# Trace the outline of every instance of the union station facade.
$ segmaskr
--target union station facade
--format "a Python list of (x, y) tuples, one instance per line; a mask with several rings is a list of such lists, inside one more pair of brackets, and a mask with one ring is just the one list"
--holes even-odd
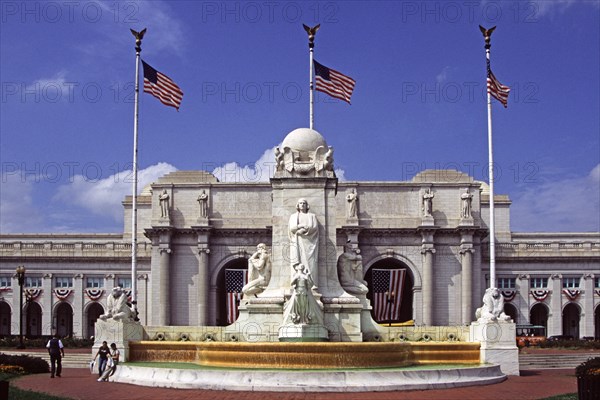
[[(337, 259), (348, 243), (362, 256), (362, 268), (369, 292), (366, 297), (373, 303), (373, 270), (405, 270), (401, 291), (392, 295), (401, 297), (401, 309), (397, 316), (380, 321), (386, 324), (408, 322), (418, 326), (466, 326), (475, 319), (475, 312), (489, 283), (489, 250), (488, 246), (489, 192), (486, 184), (455, 170), (424, 170), (409, 181), (386, 182), (338, 181), (336, 177), (309, 177), (312, 187), (324, 186), (332, 195), (323, 199), (318, 189), (304, 194), (310, 204), (326, 204), (328, 226), (323, 228), (335, 233), (324, 248), (330, 256), (322, 260)], [(137, 297), (140, 322), (148, 326), (225, 326), (231, 323), (228, 295), (235, 290), (226, 283), (226, 271), (247, 269), (248, 261), (259, 243), (264, 243), (273, 256), (289, 253), (289, 243), (274, 243), (274, 223), (279, 216), (273, 205), (288, 165), (284, 160), (279, 174), (266, 183), (222, 182), (209, 173), (201, 171), (178, 171), (167, 174), (145, 188), (138, 197)], [(0, 234), (0, 336), (19, 334), (19, 284), (15, 270), (20, 264), (25, 266), (23, 317), (24, 333), (30, 336), (49, 335), (56, 331), (60, 336), (93, 337), (95, 321), (105, 311), (107, 298), (114, 286), (131, 289), (131, 230), (132, 197), (123, 200), (125, 226), (123, 234)], [(600, 337), (600, 233), (515, 233), (510, 230), (510, 198), (496, 194), (496, 283), (505, 298), (505, 311), (518, 324), (545, 325), (548, 335), (570, 335), (574, 337)], [(303, 156), (297, 130), (289, 134), (283, 143), (299, 150), (297, 162)], [(294, 212), (294, 204), (288, 204), (289, 213)], [(321, 159), (326, 165), (327, 157), (323, 153)]]

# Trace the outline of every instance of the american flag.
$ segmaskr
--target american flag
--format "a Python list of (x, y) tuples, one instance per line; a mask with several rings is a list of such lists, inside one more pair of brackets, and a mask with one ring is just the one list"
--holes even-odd
[(337, 98), (347, 102), (350, 104), (350, 100), (355, 84), (355, 80), (337, 71), (326, 67), (314, 60), (315, 78), (316, 83), (315, 88), (317, 90), (325, 93), (335, 98)]
[(144, 92), (151, 94), (164, 104), (168, 106), (174, 107), (178, 110), (182, 100), (183, 93), (177, 84), (167, 76), (158, 71), (142, 60), (144, 75)]
[(400, 317), (400, 310), (402, 295), (402, 289), (404, 284), (406, 269), (374, 269), (372, 273), (373, 299), (373, 305), (376, 322), (398, 320)]
[(507, 103), (510, 90), (508, 86), (503, 85), (500, 83), (492, 72), (488, 64), (487, 89), (488, 93), (500, 102), (502, 103), (505, 108), (507, 108)]
[(232, 324), (238, 318), (238, 307), (242, 297), (242, 288), (247, 282), (247, 270), (233, 269), (225, 269), (225, 284), (227, 300), (227, 323)]

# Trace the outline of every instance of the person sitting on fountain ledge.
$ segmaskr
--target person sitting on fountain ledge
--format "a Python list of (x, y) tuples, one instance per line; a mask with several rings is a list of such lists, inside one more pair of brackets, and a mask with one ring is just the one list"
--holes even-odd
[(116, 287), (112, 289), (112, 294), (108, 297), (106, 314), (100, 315), (99, 318), (104, 321), (111, 319), (118, 321), (132, 322), (135, 318), (135, 313), (128, 304), (128, 297), (121, 287)]

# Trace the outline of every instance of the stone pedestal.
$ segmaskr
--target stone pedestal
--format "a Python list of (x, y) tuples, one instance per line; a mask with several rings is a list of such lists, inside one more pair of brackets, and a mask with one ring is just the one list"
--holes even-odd
[(99, 319), (96, 323), (95, 328), (95, 341), (92, 350), (92, 357), (95, 356), (103, 341), (107, 342), (110, 347), (110, 343), (115, 343), (120, 353), (120, 362), (126, 362), (129, 358), (129, 341), (139, 341), (143, 339), (143, 326), (138, 322), (126, 322), (110, 320), (104, 321)]
[(519, 368), (518, 349), (516, 345), (516, 324), (507, 322), (481, 322), (477, 321), (470, 324), (470, 341), (481, 343), (480, 354), (480, 358), (482, 363), (498, 364), (505, 375), (519, 375)]
[(329, 340), (329, 335), (327, 330), (324, 326), (320, 325), (296, 324), (287, 324), (279, 327), (279, 341), (286, 342), (304, 342), (327, 341)]

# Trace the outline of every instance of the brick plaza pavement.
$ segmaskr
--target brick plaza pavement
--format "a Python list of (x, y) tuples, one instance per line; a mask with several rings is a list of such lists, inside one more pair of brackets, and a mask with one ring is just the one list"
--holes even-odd
[(92, 375), (87, 368), (64, 369), (62, 378), (49, 379), (49, 374), (26, 375), (10, 383), (22, 389), (38, 391), (73, 399), (90, 400), (122, 399), (133, 400), (195, 400), (199, 399), (220, 400), (345, 400), (391, 400), (400, 399), (481, 400), (496, 400), (501, 397), (513, 400), (540, 399), (560, 394), (577, 392), (577, 384), (573, 369), (551, 369), (522, 371), (522, 376), (510, 376), (504, 382), (492, 385), (438, 390), (354, 393), (291, 393), (222, 391), (154, 388), (118, 383), (96, 381), (97, 374)]

